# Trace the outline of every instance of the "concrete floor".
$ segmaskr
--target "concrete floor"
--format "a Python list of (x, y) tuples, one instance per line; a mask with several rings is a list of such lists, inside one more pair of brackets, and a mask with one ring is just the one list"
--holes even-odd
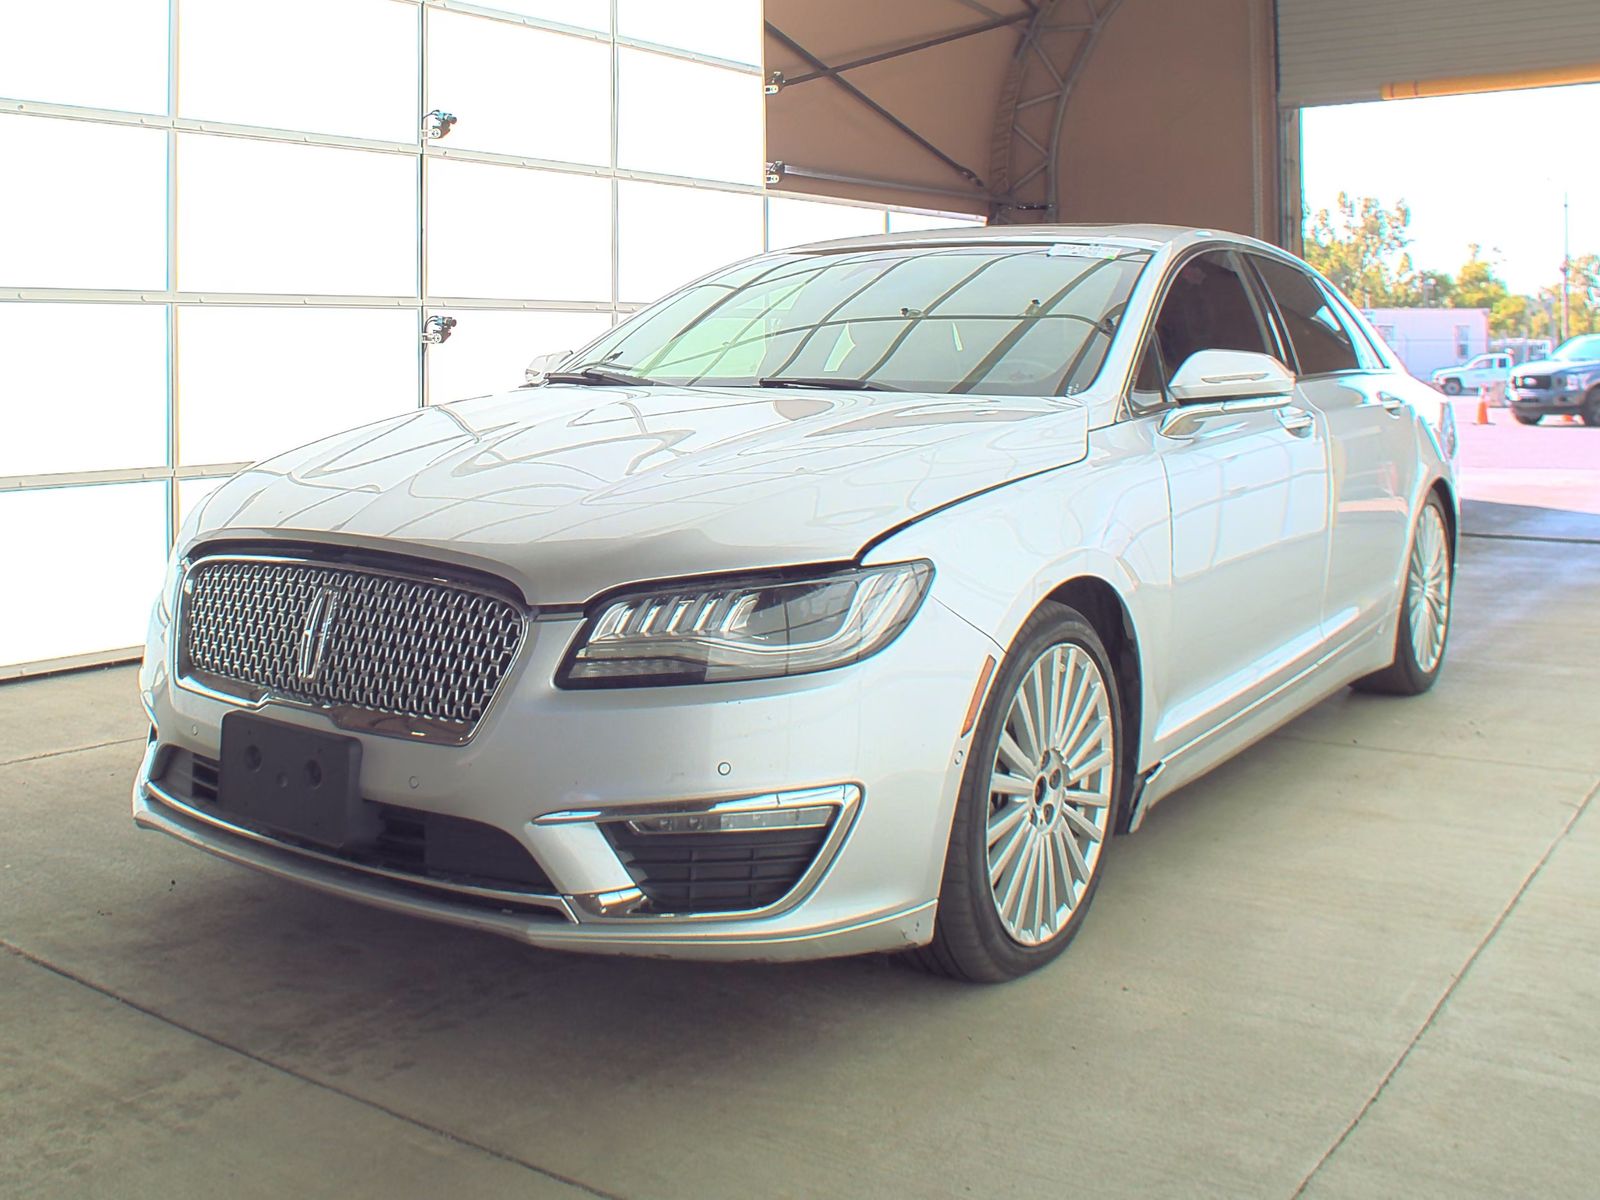
[(1600, 811), (1596, 705), (1600, 698), (1600, 543), (1524, 540), (1515, 513), (1499, 513), (1491, 536), (1464, 541), (1451, 659), (1436, 691), (1415, 701), (1341, 695), (1156, 809), (1139, 835), (1118, 842), (1092, 917), (1068, 955), (1048, 971), (1001, 989), (948, 985), (873, 959), (787, 967), (681, 965), (558, 956), (366, 909), (228, 865), (131, 826), (126, 795), (144, 735), (130, 668), (0, 687), (0, 1195), (45, 1197), (778, 1196), (1164, 1196), (1594, 1196), (1600, 1175)]

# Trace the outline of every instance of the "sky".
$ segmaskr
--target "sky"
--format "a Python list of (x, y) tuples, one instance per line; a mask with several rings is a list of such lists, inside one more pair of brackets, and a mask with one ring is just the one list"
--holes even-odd
[(1600, 252), (1600, 84), (1307, 109), (1302, 120), (1304, 194), (1308, 212), (1334, 207), (1339, 191), (1377, 198), (1388, 205), (1405, 199), (1412, 211), (1410, 252), (1417, 267), (1456, 274), (1472, 242), (1479, 242), (1513, 292), (1528, 293), (1558, 282), (1562, 251), (1563, 192), (1569, 196), (1572, 256)]

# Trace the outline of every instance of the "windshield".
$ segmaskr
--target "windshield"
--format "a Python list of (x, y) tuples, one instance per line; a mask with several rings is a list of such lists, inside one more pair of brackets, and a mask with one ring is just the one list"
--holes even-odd
[(1600, 333), (1571, 338), (1552, 353), (1551, 358), (1567, 361), (1591, 361), (1600, 360)]
[(793, 254), (742, 263), (651, 306), (564, 363), (557, 377), (609, 371), (662, 384), (731, 386), (848, 386), (924, 392), (1017, 395), (1066, 395), (1087, 388), (1099, 371), (1133, 287), (1150, 254), (1124, 247), (1063, 243), (1052, 245), (927, 246), (879, 248), (833, 254)]

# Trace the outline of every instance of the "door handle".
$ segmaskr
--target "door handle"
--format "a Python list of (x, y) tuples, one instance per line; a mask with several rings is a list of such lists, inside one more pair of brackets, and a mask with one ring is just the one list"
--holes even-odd
[(1392, 416), (1399, 417), (1406, 406), (1406, 402), (1401, 398), (1390, 393), (1380, 391), (1377, 395), (1377, 399), (1386, 412)]
[(1314, 427), (1314, 419), (1312, 414), (1304, 410), (1289, 408), (1277, 410), (1278, 420), (1284, 429), (1298, 436), (1307, 436)]

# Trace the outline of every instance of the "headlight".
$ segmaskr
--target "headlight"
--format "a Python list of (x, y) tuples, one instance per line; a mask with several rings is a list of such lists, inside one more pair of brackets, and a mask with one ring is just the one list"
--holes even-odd
[(568, 688), (666, 685), (775, 678), (826, 670), (857, 662), (884, 648), (900, 634), (918, 610), (933, 576), (932, 564), (921, 561), (874, 568), (848, 569), (806, 577), (781, 575), (689, 581), (613, 597), (595, 609), (569, 652), (556, 681)]

